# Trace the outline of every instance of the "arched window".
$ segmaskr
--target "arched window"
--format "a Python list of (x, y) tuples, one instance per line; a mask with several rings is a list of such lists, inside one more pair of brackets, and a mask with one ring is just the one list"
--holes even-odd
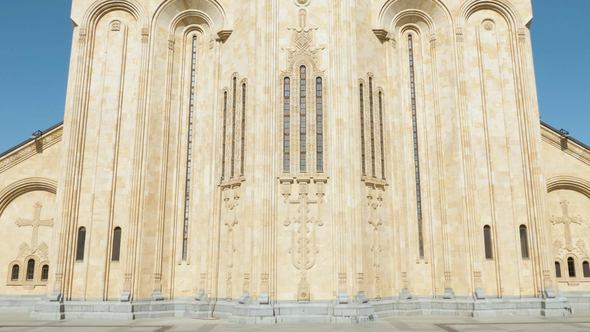
[(567, 260), (568, 270), (568, 274), (570, 278), (572, 278), (576, 277), (575, 264), (574, 258), (573, 257), (569, 257)]
[(16, 264), (12, 266), (11, 273), (11, 281), (18, 281), (20, 276), (19, 277), (20, 271), (20, 266), (17, 264)]
[(371, 163), (371, 173), (372, 177), (376, 177), (376, 168), (375, 145), (375, 138), (374, 115), (374, 109), (373, 86), (373, 77), (369, 77), (369, 105), (370, 137), (370, 141)]
[(240, 165), (240, 175), (243, 176), (245, 168), (244, 164), (245, 156), (245, 136), (246, 126), (245, 128), (246, 122), (246, 104), (247, 88), (246, 83), (242, 83), (242, 103), (241, 126), (241, 145), (240, 158), (241, 156)]
[(583, 272), (584, 278), (590, 278), (590, 265), (588, 261), (584, 261), (583, 264)]
[(364, 104), (364, 86), (362, 82), (359, 87), (360, 91), (360, 112), (361, 142), (361, 147), (362, 169), (362, 175), (365, 176), (366, 174), (366, 162), (365, 157), (366, 159), (365, 142), (365, 127)]
[(29, 259), (27, 264), (26, 279), (28, 281), (32, 280), (34, 279), (35, 263), (34, 259)]
[(291, 147), (290, 142), (290, 124), (291, 126), (290, 117), (290, 78), (286, 77), (284, 78), (283, 101), (283, 172), (288, 173), (290, 172), (290, 151)]
[(555, 270), (556, 278), (562, 278), (561, 267), (559, 262), (555, 261)]
[(321, 77), (317, 77), (316, 80), (316, 169), (318, 173), (322, 173), (324, 168), (323, 161), (323, 97), (323, 83)]
[(236, 112), (237, 104), (237, 77), (233, 77), (232, 84), (232, 112), (231, 133), (232, 137), (231, 138), (231, 150), (230, 163), (231, 161), (230, 168), (230, 177), (234, 179), (235, 171), (235, 156), (236, 134)]
[(48, 280), (49, 272), (49, 267), (48, 265), (44, 265), (42, 266), (41, 275), (41, 281), (46, 281)]
[(414, 46), (412, 34), (408, 34), (409, 73), (411, 109), (412, 117), (413, 139), (414, 162), (415, 166), (416, 194), (418, 224), (419, 246), (420, 258), (424, 257), (423, 236), (422, 213), (422, 203), (421, 186), (420, 167), (419, 146), (418, 135), (417, 112), (416, 78), (415, 73), (416, 73), (414, 51)]
[[(196, 90), (197, 68), (197, 48), (198, 40), (196, 35), (192, 36), (191, 51), (190, 83), (189, 102), (188, 121), (187, 144), (185, 184), (183, 234), (182, 260), (186, 260), (188, 239), (188, 224), (190, 205), (190, 192), (192, 177), (193, 146), (194, 128), (194, 117), (196, 102)], [(223, 161), (222, 163), (222, 172), (221, 177), (224, 178), (224, 173)]]
[(382, 179), (384, 180), (386, 179), (385, 172), (385, 162), (384, 143), (384, 139), (383, 108), (383, 94), (380, 90), (378, 95), (379, 101), (379, 115), (380, 133), (380, 137), (381, 167)]
[(300, 142), (299, 146), (300, 150), (300, 172), (305, 173), (307, 170), (307, 107), (307, 72), (305, 66), (300, 66), (300, 81), (299, 100), (300, 122)]
[(119, 261), (120, 257), (121, 236), (121, 228), (117, 226), (114, 230), (113, 234), (112, 253), (112, 261)]
[(493, 254), (492, 239), (491, 228), (489, 225), (485, 225), (487, 226), (484, 226), (484, 238), (485, 258), (488, 259), (493, 259)]
[(85, 245), (85, 239), (86, 231), (85, 227), (80, 227), (78, 230), (77, 240), (76, 257), (76, 261), (83, 261), (84, 259)]
[(527, 259), (529, 258), (528, 237), (527, 232), (527, 228), (525, 225), (521, 225), (519, 229), (520, 236), (521, 252), (522, 258)]

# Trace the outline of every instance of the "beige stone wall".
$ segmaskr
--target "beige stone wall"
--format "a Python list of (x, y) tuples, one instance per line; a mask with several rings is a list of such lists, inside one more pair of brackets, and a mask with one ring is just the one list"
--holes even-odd
[[(50, 281), (55, 269), (58, 238), (56, 231), (57, 227), (56, 214), (56, 187), (60, 169), (62, 146), (62, 127), (59, 126), (36, 140), (27, 143), (8, 154), (0, 157), (0, 234), (4, 234), (0, 246), (0, 275), (3, 281), (0, 285), (0, 295), (43, 295), (47, 293), (49, 280), (42, 280), (42, 269), (45, 264), (50, 268), (48, 274)], [(27, 277), (27, 262), (32, 259), (35, 263), (32, 278)], [(15, 264), (19, 265), (19, 275), (17, 280), (12, 280), (12, 268)], [(41, 225), (36, 228), (37, 220)]]
[[(47, 170), (37, 163), (29, 170), (37, 177), (49, 171), (61, 190), (54, 211), (55, 258), (46, 292), (59, 292), (67, 299), (106, 300), (163, 298), (189, 298), (201, 292), (217, 298), (235, 299), (247, 292), (255, 298), (265, 294), (279, 301), (331, 300), (341, 293), (350, 297), (362, 291), (369, 297), (393, 297), (405, 291), (418, 296), (471, 296), (477, 288), (491, 297), (534, 296), (555, 286), (553, 248), (562, 226), (550, 224), (550, 216), (559, 214), (559, 201), (569, 200), (572, 213), (584, 215), (584, 195), (559, 186), (546, 195), (551, 179), (566, 176), (589, 180), (583, 149), (561, 151), (547, 142), (551, 132), (544, 129), (541, 142), (529, 32), (526, 26), (532, 15), (529, 1), (376, 1), (333, 0), (290, 1), (136, 0), (104, 1), (74, 0), (72, 11), (75, 27), (65, 119), (64, 152)], [(322, 79), (323, 167), (318, 167), (317, 79)], [(301, 170), (300, 124), (302, 103), (306, 102), (306, 169)], [(122, 228), (121, 261), (111, 261), (114, 227)], [(74, 260), (79, 227), (87, 229), (84, 260)], [(284, 168), (284, 110), (289, 114), (289, 168)], [(492, 260), (484, 257), (483, 227), (489, 225), (492, 231)], [(584, 280), (557, 280), (559, 289), (583, 290)], [(519, 227), (526, 226), (530, 255), (522, 258)], [(50, 197), (34, 197), (33, 193), (14, 202), (41, 200), (49, 206)], [(22, 207), (8, 207), (6, 217), (14, 219)], [(306, 68), (305, 94), (301, 93), (301, 66)], [(579, 276), (585, 255), (575, 256)], [(410, 53), (413, 57), (414, 89), (411, 85)], [(288, 104), (284, 96), (286, 78), (290, 83)], [(4, 172), (24, 172), (20, 164)], [(416, 158), (420, 167), (417, 187)], [(196, 55), (193, 67), (193, 37)]]
[[(590, 257), (588, 252), (590, 217), (590, 150), (568, 139), (563, 135), (545, 127), (542, 130), (543, 146), (543, 168), (548, 187), (546, 220), (551, 232), (551, 256), (555, 263), (559, 264), (561, 275), (557, 280), (559, 290), (563, 292), (590, 291), (590, 265), (584, 275), (584, 262), (590, 263)], [(573, 275), (569, 274), (568, 263), (569, 258), (573, 259)]]

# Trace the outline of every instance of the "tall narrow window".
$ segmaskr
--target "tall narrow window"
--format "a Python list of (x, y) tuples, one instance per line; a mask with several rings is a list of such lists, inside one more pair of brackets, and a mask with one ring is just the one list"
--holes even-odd
[(48, 265), (44, 265), (42, 266), (41, 275), (41, 281), (46, 281), (48, 280), (49, 272), (49, 267)]
[(20, 276), (20, 266), (17, 264), (16, 264), (12, 266), (11, 273), (11, 281), (18, 281)]
[(196, 84), (197, 50), (197, 36), (192, 36), (191, 59), (191, 71), (189, 101), (187, 145), (186, 175), (185, 190), (184, 215), (183, 230), (182, 260), (186, 260), (188, 247), (188, 231), (190, 204), (190, 197), (192, 174), (193, 135), (195, 102), (196, 96)]
[(307, 101), (307, 86), (306, 75), (307, 75), (305, 66), (300, 66), (300, 88), (299, 92), (300, 124), (300, 172), (307, 172), (307, 162), (306, 158), (307, 154)]
[(378, 95), (379, 108), (380, 140), (380, 146), (381, 168), (381, 175), (383, 180), (387, 179), (386, 178), (385, 173), (385, 163), (384, 142), (384, 133), (383, 112), (383, 93), (380, 91)]
[(284, 78), (283, 101), (283, 170), (286, 174), (290, 172), (290, 123), (290, 78), (286, 77)]
[(235, 155), (236, 133), (236, 107), (237, 99), (236, 101), (237, 85), (237, 78), (235, 77), (233, 78), (232, 93), (232, 118), (231, 131), (232, 135), (231, 140), (231, 158), (230, 173), (230, 177), (233, 178), (235, 174)]
[(573, 278), (576, 277), (575, 264), (574, 258), (570, 257), (567, 260), (568, 269), (568, 273), (569, 277)]
[(317, 77), (316, 80), (316, 165), (316, 169), (318, 173), (322, 173), (324, 168), (323, 159), (324, 148), (323, 143), (323, 83), (321, 77)]
[(419, 143), (418, 145), (417, 113), (416, 89), (415, 74), (414, 49), (412, 35), (408, 34), (408, 41), (409, 64), (410, 86), (412, 119), (413, 139), (414, 160), (415, 168), (416, 193), (418, 225), (419, 247), (420, 257), (424, 257), (422, 209), (421, 181), (420, 176)]
[(527, 231), (527, 227), (525, 225), (521, 225), (519, 229), (520, 236), (521, 252), (522, 258), (527, 259), (529, 258), (528, 237)]
[(223, 96), (223, 100), (222, 127), (222, 146), (221, 177), (221, 181), (225, 180), (226, 152), (227, 127), (227, 113), (228, 99), (228, 95), (227, 91), (225, 91)]
[(493, 259), (493, 253), (492, 240), (491, 227), (487, 225), (485, 226), (484, 227), (484, 238), (485, 258), (488, 259)]
[(86, 231), (85, 227), (81, 227), (78, 229), (77, 240), (76, 257), (76, 261), (82, 261), (84, 260), (85, 246), (85, 239)]
[(584, 261), (583, 264), (583, 272), (584, 278), (590, 278), (590, 265), (588, 261)]
[(374, 109), (373, 86), (373, 78), (369, 76), (369, 102), (370, 124), (370, 136), (371, 158), (371, 163), (372, 177), (376, 177), (376, 163), (375, 148), (374, 113)]
[(121, 228), (117, 226), (114, 230), (113, 234), (112, 253), (112, 261), (118, 261), (120, 260), (120, 256), (121, 236)]
[(245, 165), (244, 167), (245, 153), (245, 136), (246, 126), (245, 128), (246, 120), (246, 96), (247, 90), (246, 83), (242, 83), (242, 103), (241, 126), (241, 145), (240, 158), (241, 156), (240, 165), (240, 175), (244, 176)]
[(365, 122), (364, 115), (364, 85), (361, 83), (359, 87), (360, 91), (360, 119), (361, 141), (361, 157), (362, 175), (365, 176), (366, 174), (366, 164), (365, 141), (365, 133), (364, 120)]
[(555, 264), (555, 270), (556, 278), (562, 278), (561, 268), (560, 263), (556, 261)]
[(33, 259), (29, 259), (27, 265), (26, 280), (29, 281), (34, 279), (35, 266), (35, 262)]

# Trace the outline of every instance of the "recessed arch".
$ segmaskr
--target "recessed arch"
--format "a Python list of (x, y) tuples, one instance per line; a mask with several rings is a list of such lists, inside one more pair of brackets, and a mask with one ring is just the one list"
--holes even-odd
[(51, 179), (36, 177), (26, 178), (15, 182), (0, 191), (0, 216), (1, 216), (10, 203), (17, 198), (29, 192), (36, 191), (43, 191), (56, 194), (57, 190), (57, 182)]
[(114, 11), (119, 10), (127, 12), (133, 16), (140, 24), (143, 27), (147, 26), (147, 17), (145, 16), (145, 12), (141, 4), (135, 0), (104, 0), (100, 1), (97, 1), (88, 8), (84, 15), (82, 27), (93, 30), (102, 17), (108, 13)]
[(435, 30), (435, 24), (453, 26), (453, 21), (452, 16), (449, 10), (441, 0), (433, 0), (417, 3), (412, 0), (388, 0), (382, 7), (377, 18), (379, 27), (387, 29), (395, 27), (401, 23), (409, 20), (416, 19), (425, 22), (433, 34)]
[(549, 193), (553, 191), (560, 190), (568, 190), (575, 191), (584, 195), (590, 199), (590, 181), (580, 178), (572, 176), (557, 176), (550, 178), (547, 182), (547, 192)]
[(188, 17), (196, 17), (207, 23), (211, 31), (218, 33), (223, 30), (232, 30), (227, 28), (228, 23), (227, 15), (222, 5), (216, 0), (167, 0), (160, 5), (155, 12), (153, 17), (154, 27), (164, 24), (170, 28), (176, 28), (182, 20)]
[(457, 22), (463, 26), (474, 13), (481, 10), (491, 10), (496, 12), (504, 18), (509, 23), (510, 27), (514, 30), (524, 27), (522, 20), (518, 13), (517, 9), (508, 1), (504, 0), (469, 0), (464, 3), (461, 8), (460, 22)]

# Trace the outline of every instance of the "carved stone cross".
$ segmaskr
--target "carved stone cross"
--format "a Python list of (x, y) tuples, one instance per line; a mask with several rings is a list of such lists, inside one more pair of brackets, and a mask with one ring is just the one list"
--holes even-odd
[(41, 203), (37, 202), (34, 207), (35, 208), (34, 215), (33, 219), (18, 219), (15, 224), (20, 227), (31, 226), (32, 230), (31, 249), (36, 249), (38, 242), (38, 235), (39, 227), (43, 226), (46, 227), (53, 227), (53, 219), (49, 219), (43, 220), (41, 218), (41, 212), (43, 207)]
[[(291, 219), (287, 218), (284, 222), (284, 226), (287, 227), (293, 225), (292, 229), (291, 248), (288, 250), (291, 255), (293, 265), (300, 273), (300, 280), (298, 286), (298, 301), (310, 301), (310, 287), (307, 278), (307, 271), (311, 269), (315, 264), (319, 249), (316, 242), (316, 227), (323, 227), (323, 223), (320, 219), (313, 217), (310, 208), (311, 205), (320, 205), (322, 202), (322, 194), (315, 194), (319, 197), (315, 199), (310, 198), (308, 193), (307, 184), (301, 184), (298, 198), (293, 200), (285, 199), (288, 204), (297, 206), (297, 216)], [(290, 196), (286, 193), (286, 197)]]
[(574, 248), (572, 242), (573, 242), (572, 237), (571, 224), (577, 224), (581, 225), (583, 220), (580, 216), (574, 217), (569, 216), (569, 201), (561, 201), (560, 204), (562, 208), (562, 216), (560, 217), (553, 216), (550, 220), (553, 225), (562, 224), (564, 225), (564, 232), (566, 244), (566, 249), (571, 251)]

